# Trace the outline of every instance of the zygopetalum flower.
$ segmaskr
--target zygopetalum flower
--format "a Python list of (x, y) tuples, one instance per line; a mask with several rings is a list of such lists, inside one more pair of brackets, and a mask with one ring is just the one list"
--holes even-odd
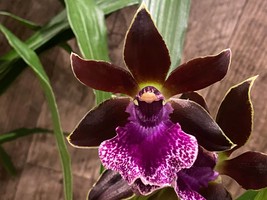
[[(235, 147), (229, 150), (219, 153), (219, 157), (216, 164), (214, 163), (216, 171), (221, 175), (226, 175), (231, 177), (245, 189), (258, 190), (267, 187), (267, 155), (261, 152), (249, 151), (230, 159), (231, 153), (246, 144), (251, 134), (253, 126), (253, 106), (251, 101), (250, 92), (253, 84), (257, 76), (254, 76), (232, 87), (226, 94), (218, 110), (216, 121), (231, 141), (235, 143)], [(218, 180), (210, 183), (207, 188), (201, 188), (201, 194), (208, 199), (221, 199), (228, 200), (232, 197)], [(195, 92), (190, 92), (182, 95), (181, 98), (189, 99), (199, 104), (208, 111), (208, 109), (204, 99), (200, 95)]]
[[(84, 147), (99, 147), (99, 157), (106, 168), (119, 172), (135, 192), (145, 196), (156, 190), (168, 186), (174, 187), (177, 194), (181, 199), (204, 199), (199, 193), (200, 187), (206, 187), (210, 181), (214, 180), (219, 175), (213, 170), (216, 160), (216, 156), (209, 156), (204, 149), (211, 151), (223, 151), (231, 149), (233, 144), (227, 137), (205, 109), (193, 101), (172, 97), (178, 94), (202, 89), (222, 79), (226, 74), (230, 61), (231, 52), (228, 48), (217, 55), (198, 58), (192, 60), (178, 67), (167, 76), (170, 66), (170, 59), (167, 47), (152, 20), (150, 15), (145, 8), (141, 7), (136, 14), (126, 37), (124, 49), (124, 58), (127, 69), (103, 61), (85, 60), (72, 53), (71, 58), (71, 63), (75, 76), (84, 84), (95, 89), (109, 92), (125, 94), (129, 97), (117, 97), (109, 99), (88, 112), (69, 137), (69, 142), (75, 146)], [(202, 177), (197, 180), (194, 176), (194, 173)]]

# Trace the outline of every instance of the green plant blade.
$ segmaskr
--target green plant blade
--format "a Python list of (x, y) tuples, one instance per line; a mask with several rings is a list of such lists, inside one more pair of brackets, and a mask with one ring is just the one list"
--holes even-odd
[[(35, 50), (37, 49), (48, 42), (51, 39), (57, 35), (58, 33), (63, 31), (69, 28), (68, 20), (66, 18), (66, 11), (64, 10), (61, 12), (52, 19), (49, 23), (44, 26), (39, 30), (34, 33), (30, 38), (25, 41), (25, 44), (32, 49)], [(0, 58), (0, 60), (12, 60), (16, 58), (20, 57), (16, 51), (12, 50)]]
[(3, 33), (7, 39), (10, 44), (17, 52), (23, 59), (32, 69), (38, 77), (47, 99), (47, 102), (51, 112), (54, 131), (59, 152), (63, 171), (65, 196), (67, 200), (72, 200), (72, 183), (71, 164), (70, 159), (64, 139), (63, 134), (61, 127), (60, 120), (54, 95), (48, 78), (36, 53), (32, 50), (24, 43), (22, 42), (7, 29), (4, 26), (0, 25), (0, 29)]
[(11, 17), (13, 19), (19, 22), (23, 25), (29, 28), (29, 29), (36, 30), (40, 29), (41, 27), (40, 25), (36, 24), (35, 23), (20, 17), (8, 12), (2, 11), (0, 11), (0, 15)]
[(267, 199), (267, 188), (257, 191), (253, 190), (248, 190), (242, 194), (242, 195), (237, 198), (237, 200), (263, 200)]
[(9, 174), (13, 176), (16, 175), (16, 170), (10, 158), (10, 157), (4, 149), (0, 146), (0, 162), (4, 168)]
[(264, 189), (259, 191), (258, 190), (257, 196), (256, 194), (255, 200), (263, 200), (267, 199), (267, 188)]
[(47, 129), (39, 128), (31, 128), (33, 129), (25, 128), (19, 128), (21, 129), (16, 129), (0, 135), (0, 144), (14, 140), (18, 138), (33, 134), (40, 133), (52, 133), (52, 131)]
[[(35, 50), (38, 54), (52, 47), (68, 40), (74, 37), (74, 36), (71, 30), (67, 19), (67, 15), (66, 10), (64, 10), (53, 18), (48, 24), (44, 26), (39, 30), (25, 42), (31, 49)], [(0, 58), (0, 95), (4, 93), (4, 92), (15, 79), (27, 66), (27, 64), (21, 60), (19, 55), (13, 50), (12, 50)], [(138, 3), (138, 0), (120, 0), (116, 1), (110, 0), (98, 0), (96, 2), (106, 15), (124, 7)], [(16, 59), (16, 61), (13, 60)]]
[(109, 61), (108, 54), (107, 43), (106, 28), (104, 20), (104, 14), (97, 6), (93, 0), (65, 0), (69, 23), (77, 39), (79, 48), (84, 58), (91, 59), (104, 60)]
[[(67, 12), (63, 11), (55, 17), (46, 25), (36, 32), (27, 40), (25, 42), (31, 49), (36, 50), (37, 53), (40, 53), (56, 45), (73, 37), (73, 33), (69, 28), (68, 22), (66, 18), (66, 13)], [(22, 71), (26, 68), (27, 64), (23, 61), (15, 50), (11, 50), (6, 54), (0, 57), (0, 94), (3, 94), (8, 87)]]
[(117, 1), (111, 0), (97, 0), (96, 2), (98, 6), (102, 9), (105, 14), (107, 14), (115, 11), (125, 7), (128, 6), (137, 4), (141, 2), (141, 0), (115, 0)]
[[(68, 15), (69, 23), (75, 35), (81, 52), (84, 58), (100, 60), (109, 61), (108, 53), (107, 38), (106, 25), (105, 27), (104, 15), (103, 11), (99, 9), (93, 0), (65, 0)], [(110, 93), (99, 91), (95, 91), (97, 104), (105, 100), (106, 99), (111, 97)]]
[(169, 50), (170, 55), (171, 59), (171, 67), (169, 73), (179, 65), (181, 61), (181, 57), (183, 48), (184, 38), (187, 26), (189, 14), (190, 4), (190, 0), (186, 1), (180, 0), (170, 0), (166, 1), (152, 0), (144, 0), (143, 2), (146, 4), (159, 30), (164, 39)]

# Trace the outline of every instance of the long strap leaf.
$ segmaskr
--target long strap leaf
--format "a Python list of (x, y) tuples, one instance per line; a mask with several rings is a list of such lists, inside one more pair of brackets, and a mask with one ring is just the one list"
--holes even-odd
[(12, 162), (10, 157), (7, 153), (2, 147), (1, 145), (0, 147), (0, 163), (9, 174), (13, 176), (16, 175), (16, 171), (15, 167)]
[(41, 26), (36, 24), (35, 23), (20, 17), (8, 12), (2, 11), (0, 11), (0, 15), (6, 16), (10, 17), (19, 22), (25, 26), (33, 30), (37, 30), (41, 28)]
[[(107, 36), (106, 27), (104, 19), (104, 13), (97, 5), (94, 0), (65, 0), (69, 23), (75, 35), (81, 52), (83, 56), (88, 59), (92, 59), (109, 61), (108, 53)], [(97, 104), (103, 101), (108, 98), (110, 98), (111, 95), (112, 94), (100, 91), (95, 91), (96, 97), (96, 102)]]
[(51, 133), (52, 131), (47, 129), (39, 128), (31, 128), (33, 129), (25, 128), (20, 128), (18, 129), (17, 129), (10, 131), (6, 133), (0, 134), (0, 144), (14, 140), (21, 137), (33, 134), (40, 133)]
[(23, 59), (32, 69), (34, 71), (38, 78), (44, 91), (47, 101), (49, 107), (51, 112), (53, 125), (54, 130), (60, 156), (61, 160), (62, 170), (63, 168), (64, 182), (65, 196), (67, 200), (72, 200), (72, 181), (71, 166), (70, 157), (66, 146), (61, 128), (61, 125), (55, 97), (51, 87), (50, 82), (36, 53), (25, 44), (21, 41), (7, 29), (2, 25), (0, 23), (0, 29), (3, 33), (7, 39), (9, 43)]

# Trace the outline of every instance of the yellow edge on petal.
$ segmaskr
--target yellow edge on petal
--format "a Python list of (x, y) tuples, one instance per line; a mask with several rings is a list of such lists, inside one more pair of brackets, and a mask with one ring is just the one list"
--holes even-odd
[[(248, 91), (248, 95), (249, 93), (248, 97), (251, 108), (251, 132), (253, 131), (254, 121), (253, 123), (254, 119), (253, 121), (254, 116), (254, 112), (253, 105), (251, 99), (251, 95), (250, 95), (252, 87), (253, 86), (255, 81), (259, 75), (255, 75), (255, 76), (249, 78), (231, 87), (226, 93), (226, 94), (221, 102), (223, 102), (225, 99), (228, 93), (234, 88), (239, 87), (237, 86), (241, 85), (246, 82), (250, 82), (249, 88)], [(226, 150), (225, 152), (220, 152), (218, 156), (218, 159), (220, 162), (227, 159), (230, 155), (232, 153), (228, 154)], [(250, 134), (246, 142), (250, 139), (251, 135), (252, 134)], [(246, 144), (245, 142), (244, 146)]]
[[(137, 10), (133, 18), (125, 35), (124, 41), (123, 48), (122, 52), (124, 52), (126, 40), (128, 34), (138, 14), (141, 10), (146, 10), (146, 11), (150, 16), (153, 23), (157, 30), (158, 30), (158, 27), (157, 27), (155, 22), (152, 16), (145, 3), (143, 1), (140, 6)], [(145, 87), (150, 86), (157, 88), (160, 92), (163, 85), (159, 83), (153, 82), (143, 82), (138, 84), (140, 90)], [(128, 70), (131, 74), (134, 77), (131, 72), (128, 68), (127, 63), (126, 65), (125, 59), (123, 59), (123, 61)], [(162, 39), (168, 51), (168, 54), (170, 55), (168, 50), (167, 45), (163, 38)], [(161, 37), (163, 36), (160, 33)], [(124, 54), (123, 57), (124, 58)]]

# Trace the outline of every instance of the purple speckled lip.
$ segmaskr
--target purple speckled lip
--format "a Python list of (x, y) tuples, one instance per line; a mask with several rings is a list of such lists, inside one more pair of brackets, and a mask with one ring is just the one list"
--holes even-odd
[(180, 170), (190, 168), (196, 160), (198, 152), (198, 144), (196, 138), (183, 132), (179, 124), (170, 121), (169, 115), (173, 110), (169, 102), (163, 105), (162, 96), (156, 88), (146, 87), (138, 94), (141, 95), (146, 92), (154, 92), (158, 99), (150, 103), (139, 101), (137, 105), (131, 102), (128, 106), (126, 110), (130, 115), (128, 119), (128, 123), (123, 127), (116, 128), (117, 136), (102, 143), (99, 148), (99, 155), (102, 162), (105, 167), (119, 172), (125, 180), (142, 194), (147, 194), (158, 188), (165, 186), (170, 186), (174, 184), (177, 174)]

